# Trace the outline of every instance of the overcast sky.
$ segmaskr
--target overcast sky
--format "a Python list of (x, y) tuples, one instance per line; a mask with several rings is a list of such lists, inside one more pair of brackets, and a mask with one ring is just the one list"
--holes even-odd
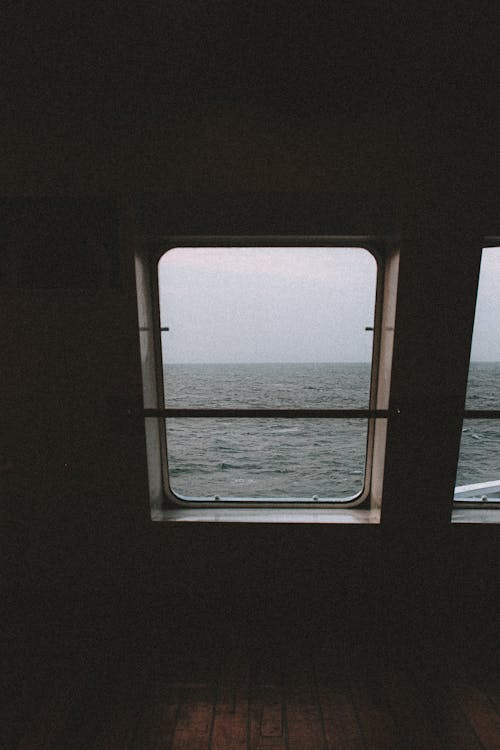
[(477, 302), (471, 353), (471, 361), (500, 361), (500, 247), (483, 249)]
[[(375, 299), (376, 261), (368, 251), (358, 248), (174, 248), (164, 255), (159, 264), (161, 323), (171, 329), (162, 335), (165, 362), (367, 362), (371, 361), (372, 333), (364, 329), (373, 325)], [(472, 351), (472, 360), (500, 361), (500, 248), (484, 251)]]
[(169, 326), (170, 332), (162, 334), (166, 362), (367, 362), (371, 360), (372, 333), (364, 330), (373, 324), (375, 293), (376, 261), (367, 250), (356, 248), (174, 248), (163, 256), (159, 268), (161, 317), (163, 326)]

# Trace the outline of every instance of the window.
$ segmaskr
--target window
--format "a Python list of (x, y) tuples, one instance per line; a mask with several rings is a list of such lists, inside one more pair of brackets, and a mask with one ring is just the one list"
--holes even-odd
[(463, 423), (455, 491), (455, 503), (461, 507), (468, 505), (472, 507), (485, 506), (491, 507), (500, 504), (500, 335), (498, 325), (500, 290), (500, 246), (491, 246), (483, 248), (478, 289), (467, 390), (465, 419)]
[(139, 309), (145, 389), (145, 408), (153, 507), (267, 507), (341, 507), (362, 506), (369, 501), (375, 427), (388, 416), (377, 396), (382, 283), (381, 258), (368, 243), (317, 240), (253, 241), (232, 238), (228, 240), (175, 240), (159, 243), (150, 264), (138, 267)]

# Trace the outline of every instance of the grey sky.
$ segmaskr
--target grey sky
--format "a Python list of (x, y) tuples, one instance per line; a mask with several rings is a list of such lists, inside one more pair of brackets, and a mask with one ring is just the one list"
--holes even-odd
[[(373, 325), (376, 273), (376, 261), (370, 253), (360, 248), (174, 248), (164, 255), (159, 264), (161, 322), (171, 330), (163, 335), (165, 362), (367, 362), (371, 360), (372, 334), (364, 328)], [(484, 250), (472, 351), (472, 360), (500, 361), (500, 248)]]
[(163, 334), (165, 362), (286, 362), (371, 361), (372, 334), (364, 328), (373, 325), (376, 270), (376, 262), (371, 254), (360, 248), (174, 248), (163, 257), (159, 267), (161, 322), (171, 330)]
[(477, 302), (476, 307), (474, 329), (471, 354), (471, 361), (500, 361), (500, 247), (483, 249)]

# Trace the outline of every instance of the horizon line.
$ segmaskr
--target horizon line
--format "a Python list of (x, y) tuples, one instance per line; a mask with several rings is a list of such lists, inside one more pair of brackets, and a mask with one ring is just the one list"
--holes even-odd
[(178, 364), (260, 364), (371, 364), (371, 361), (365, 360), (339, 360), (307, 361), (285, 360), (247, 361), (232, 361), (213, 360), (209, 361), (174, 361), (164, 362), (163, 365)]
[[(163, 362), (164, 366), (181, 364), (182, 365), (215, 364), (219, 365), (228, 364), (232, 365), (245, 364), (251, 364), (255, 365), (259, 364), (349, 364), (372, 364), (372, 360), (316, 360), (312, 361), (282, 360), (269, 360), (261, 361), (249, 360), (247, 361), (212, 360), (208, 361), (173, 361)], [(479, 360), (470, 360), (470, 364), (500, 364), (500, 359), (496, 360), (491, 360), (481, 359)]]

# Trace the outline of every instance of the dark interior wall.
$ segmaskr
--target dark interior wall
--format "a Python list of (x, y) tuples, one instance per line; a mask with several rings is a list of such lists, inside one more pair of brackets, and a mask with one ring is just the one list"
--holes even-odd
[[(257, 220), (260, 232), (278, 232), (295, 221), (318, 225), (317, 209), (333, 233), (392, 232), (401, 237), (400, 291), (409, 304), (398, 313), (403, 323), (395, 352), (397, 395), (424, 408), (430, 387), (434, 402), (448, 385), (459, 413), (465, 374), (464, 346), (450, 332), (451, 291), (444, 316), (422, 322), (438, 298), (435, 278), (431, 303), (424, 293), (437, 268), (454, 290), (468, 289), (477, 258), (464, 247), (475, 237), (499, 230), (495, 203), (499, 174), (495, 158), (495, 123), (474, 110), (476, 99), (459, 95), (475, 89), (470, 80), (455, 87), (447, 100), (443, 80), (433, 82), (432, 95), (400, 75), (390, 97), (380, 95), (384, 77), (378, 81), (377, 96), (355, 97), (345, 62), (344, 75), (324, 99), (304, 82), (295, 89), (306, 105), (304, 117), (283, 96), (273, 108), (274, 87), (247, 105), (243, 93), (187, 105), (177, 91), (178, 106), (169, 106), (166, 94), (157, 106), (132, 107), (130, 99), (115, 97), (108, 106), (89, 95), (74, 108), (74, 94), (48, 108), (38, 95), (4, 103), (1, 121), (5, 152), (2, 170), (3, 215), (6, 229), (0, 281), (2, 296), (2, 448), (8, 470), (2, 476), (1, 538), (3, 587), (16, 591), (52, 591), (69, 600), (96, 590), (131, 600), (163, 592), (186, 617), (212, 618), (233, 611), (243, 616), (318, 618), (358, 621), (410, 620), (422, 612), (452, 619), (465, 612), (471, 621), (492, 606), (496, 563), (494, 528), (449, 526), (449, 477), (432, 458), (437, 452), (449, 468), (456, 458), (456, 445), (415, 415), (412, 430), (391, 433), (392, 449), (399, 457), (387, 486), (395, 510), (382, 527), (166, 526), (149, 521), (143, 433), (117, 424), (109, 410), (114, 398), (139, 398), (141, 392), (133, 266), (134, 235), (158, 196), (187, 226), (191, 218), (200, 233), (208, 216), (211, 232), (231, 232), (234, 220), (214, 196), (251, 195), (248, 221)], [(47, 215), (63, 223), (59, 246), (38, 243), (38, 227), (47, 225)], [(189, 206), (204, 206), (203, 212), (189, 218)], [(300, 204), (303, 197), (303, 218), (288, 208)], [(451, 345), (450, 356), (434, 356)], [(404, 449), (413, 441), (417, 454)]]
[[(117, 423), (112, 413), (114, 399), (140, 398), (141, 389), (132, 255), (134, 234), (144, 225), (202, 232), (244, 231), (255, 221), (257, 232), (310, 231), (394, 233), (402, 236), (400, 282), (412, 303), (400, 311), (405, 333), (396, 350), (395, 382), (402, 400), (414, 398), (417, 382), (421, 409), (434, 388), (434, 401), (446, 391), (461, 400), (467, 364), (436, 356), (440, 340), (454, 335), (447, 321), (436, 335), (435, 322), (421, 318), (433, 311), (422, 285), (415, 281), (415, 268), (427, 274), (430, 264), (459, 289), (466, 263), (474, 273), (473, 253), (462, 246), (473, 241), (488, 201), (465, 199), (479, 175), (471, 173), (458, 192), (451, 174), (445, 181), (441, 162), (432, 165), (416, 130), (405, 145), (412, 158), (403, 157), (399, 139), (388, 145), (386, 130), (321, 130), (300, 130), (261, 122), (261, 130), (232, 114), (228, 121), (219, 115), (198, 130), (189, 122), (182, 138), (157, 129), (158, 141), (144, 137), (143, 150), (138, 152), (138, 133), (122, 134), (122, 149), (130, 155), (128, 188), (163, 191), (163, 196), (116, 194), (119, 167), (103, 143), (88, 162), (70, 137), (58, 141), (70, 181), (63, 180), (46, 134), (38, 135), (31, 175), (20, 169), (5, 176), (12, 196), (4, 201), (4, 219), (8, 227), (2, 309), (4, 349), (4, 441), (6, 460), (13, 467), (3, 478), (3, 541), (5, 585), (73, 592), (83, 590), (166, 592), (213, 614), (220, 607), (279, 610), (355, 612), (361, 617), (369, 602), (382, 612), (384, 605), (415, 611), (436, 586), (453, 598), (455, 570), (469, 571), (468, 561), (477, 560), (483, 587), (491, 572), (484, 563), (492, 553), (493, 534), (486, 528), (432, 529), (418, 509), (441, 504), (444, 519), (450, 508), (438, 466), (427, 475), (428, 487), (410, 483), (423, 472), (401, 448), (392, 485), (401, 489), (394, 517), (383, 527), (170, 527), (149, 521), (143, 433)], [(444, 444), (426, 428), (425, 435), (413, 435), (419, 464)], [(56, 223), (60, 229), (56, 245), (39, 237)], [(87, 183), (94, 165), (99, 168), (100, 185)], [(453, 463), (456, 454), (451, 446), (442, 458)], [(26, 167), (27, 152), (23, 150), (17, 162)], [(395, 435), (393, 450), (397, 451), (401, 435)]]

